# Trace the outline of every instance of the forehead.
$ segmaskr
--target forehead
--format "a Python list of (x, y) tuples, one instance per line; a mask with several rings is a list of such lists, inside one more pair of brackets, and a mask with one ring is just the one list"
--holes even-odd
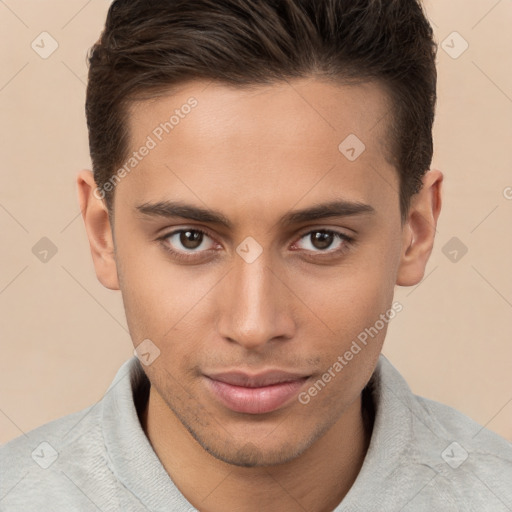
[[(182, 120), (188, 117), (186, 125), (194, 132), (201, 144), (216, 143), (221, 138), (237, 142), (249, 137), (257, 139), (260, 144), (276, 144), (275, 135), (279, 135), (279, 143), (296, 142), (297, 137), (306, 136), (314, 143), (325, 136), (326, 132), (340, 137), (347, 133), (356, 133), (368, 140), (373, 135), (383, 143), (387, 132), (388, 123), (391, 118), (391, 102), (384, 86), (376, 82), (366, 82), (353, 85), (342, 84), (312, 78), (277, 82), (270, 85), (249, 85), (237, 86), (214, 82), (196, 81), (184, 83), (155, 98), (133, 102), (129, 109), (129, 131), (132, 144), (145, 134), (152, 133), (160, 123), (171, 121), (173, 135), (177, 135), (184, 130), (178, 127)], [(235, 122), (237, 129), (235, 133), (231, 129)], [(210, 129), (214, 123), (216, 127), (215, 133)], [(194, 98), (194, 108), (188, 107)]]
[(341, 85), (313, 79), (303, 79), (262, 86), (237, 87), (211, 82), (188, 82), (159, 97), (134, 103), (129, 112), (130, 155), (145, 146), (150, 147), (136, 163), (128, 178), (120, 184), (117, 191), (139, 202), (183, 198), (228, 204), (241, 206), (249, 201), (268, 207), (279, 192), (282, 202), (294, 204), (307, 194), (311, 200), (329, 200), (344, 195), (355, 201), (368, 202), (370, 196), (382, 195), (383, 179), (391, 180), (397, 186), (396, 171), (389, 162), (388, 125), (391, 117), (389, 99), (384, 89), (377, 84)]

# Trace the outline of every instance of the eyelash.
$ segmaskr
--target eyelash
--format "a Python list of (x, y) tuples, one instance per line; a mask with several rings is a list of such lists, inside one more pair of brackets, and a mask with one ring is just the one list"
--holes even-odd
[[(199, 233), (213, 239), (209, 234), (209, 233), (199, 228), (182, 228), (168, 233), (158, 239), (161, 243), (166, 251), (172, 255), (176, 259), (180, 261), (189, 261), (197, 259), (197, 253), (191, 252), (193, 253), (188, 254), (177, 251), (171, 248), (166, 242), (171, 236), (188, 231)], [(303, 233), (299, 236), (298, 241), (309, 235), (319, 232), (330, 234), (340, 239), (344, 243), (341, 247), (335, 250), (318, 251), (317, 255), (313, 256), (313, 258), (317, 258), (322, 255), (335, 256), (345, 251), (356, 241), (351, 237), (343, 233), (334, 230), (326, 229), (314, 229)]]

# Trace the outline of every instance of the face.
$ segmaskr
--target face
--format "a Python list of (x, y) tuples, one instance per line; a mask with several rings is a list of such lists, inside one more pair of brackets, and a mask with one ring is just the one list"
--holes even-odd
[[(222, 460), (239, 466), (283, 463), (299, 456), (339, 420), (357, 399), (375, 367), (385, 335), (387, 323), (356, 352), (353, 342), (391, 309), (403, 242), (398, 198), (399, 181), (396, 169), (387, 160), (388, 103), (383, 89), (374, 84), (343, 86), (311, 79), (254, 88), (233, 88), (213, 83), (189, 82), (167, 96), (135, 104), (130, 112), (131, 149), (139, 154), (115, 189), (114, 222), (116, 270), (134, 345), (145, 342), (156, 359), (144, 368), (159, 398), (205, 450)], [(323, 387), (317, 383), (327, 371), (332, 377)], [(343, 357), (352, 348), (353, 358)]]

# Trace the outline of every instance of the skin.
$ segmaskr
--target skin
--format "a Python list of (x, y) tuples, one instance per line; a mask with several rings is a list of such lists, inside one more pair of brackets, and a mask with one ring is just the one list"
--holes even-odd
[[(185, 497), (200, 511), (328, 511), (334, 509), (352, 486), (362, 465), (370, 441), (362, 421), (361, 392), (374, 371), (386, 333), (384, 328), (305, 406), (295, 399), (276, 411), (258, 415), (233, 412), (217, 401), (207, 389), (203, 374), (238, 369), (254, 374), (269, 368), (312, 376), (300, 391), (307, 390), (348, 349), (356, 336), (391, 308), (395, 285), (410, 286), (421, 282), (432, 247), (441, 204), (441, 171), (429, 170), (403, 224), (399, 215), (399, 177), (388, 157), (389, 101), (384, 89), (375, 83), (350, 86), (328, 83), (315, 77), (250, 88), (236, 88), (214, 83), (188, 82), (158, 98), (134, 104), (130, 112), (131, 149), (139, 148), (156, 127), (193, 95), (199, 103), (115, 188), (114, 217), (110, 220), (104, 203), (93, 194), (96, 187), (91, 171), (81, 171), (78, 177), (79, 199), (98, 279), (108, 289), (121, 290), (134, 347), (149, 338), (161, 353), (145, 370), (151, 382), (150, 399), (141, 423), (160, 461)], [(141, 213), (137, 206), (161, 201), (177, 201), (219, 212), (233, 224), (229, 228), (215, 223)], [(306, 220), (283, 227), (278, 219), (291, 212), (338, 199), (372, 206), (373, 212)], [(337, 148), (352, 132), (363, 141), (367, 149), (352, 163)], [(159, 240), (176, 229), (206, 230), (201, 246), (183, 246), (178, 235)], [(263, 250), (256, 260), (248, 264), (235, 250), (250, 235)], [(350, 245), (334, 235), (330, 246), (314, 245), (314, 230), (331, 230), (354, 238)], [(192, 258), (183, 262), (168, 252), (167, 246), (181, 253), (192, 250)]]

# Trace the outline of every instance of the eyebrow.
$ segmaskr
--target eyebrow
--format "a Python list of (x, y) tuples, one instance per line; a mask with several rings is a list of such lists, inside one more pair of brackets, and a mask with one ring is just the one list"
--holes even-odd
[[(136, 210), (146, 216), (153, 217), (173, 218), (177, 217), (200, 222), (219, 225), (231, 230), (233, 226), (232, 222), (220, 212), (180, 202), (168, 201), (161, 201), (153, 203), (145, 203), (136, 207)], [(345, 217), (366, 214), (374, 214), (375, 210), (372, 206), (362, 203), (343, 200), (338, 200), (319, 204), (304, 209), (288, 212), (279, 219), (276, 223), (284, 227), (304, 222), (324, 219), (334, 217)]]

